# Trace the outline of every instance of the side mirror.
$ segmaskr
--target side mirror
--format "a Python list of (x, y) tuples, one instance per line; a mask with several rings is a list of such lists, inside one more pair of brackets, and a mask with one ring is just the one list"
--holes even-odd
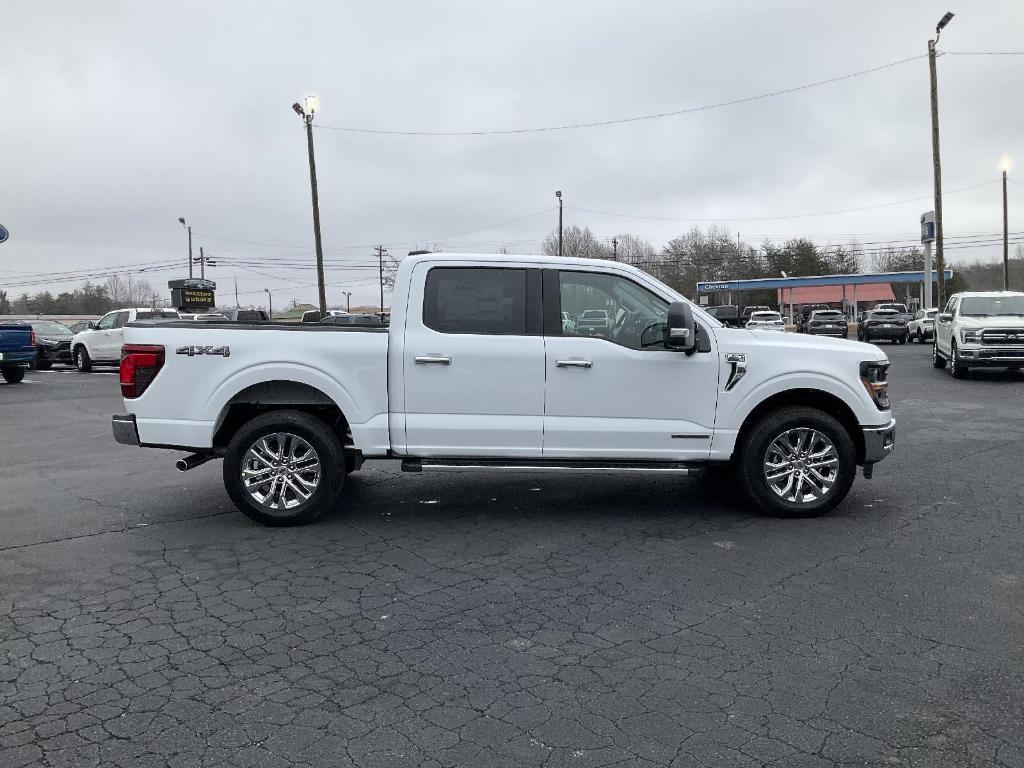
[(668, 307), (667, 320), (664, 330), (664, 344), (666, 349), (681, 351), (689, 355), (697, 350), (696, 326), (692, 313), (691, 307), (686, 302), (674, 302)]
[(952, 313), (939, 313), (936, 318), (937, 322), (943, 323), (947, 323), (952, 322), (953, 317)]

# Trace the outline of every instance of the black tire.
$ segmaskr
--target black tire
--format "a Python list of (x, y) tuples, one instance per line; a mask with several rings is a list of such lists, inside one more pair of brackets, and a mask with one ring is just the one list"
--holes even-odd
[[(744, 494), (760, 514), (788, 518), (803, 518), (824, 515), (836, 507), (847, 495), (856, 475), (856, 450), (852, 439), (841, 423), (829, 414), (815, 408), (800, 406), (788, 406), (769, 413), (742, 438), (742, 444), (738, 446), (738, 477)], [(793, 501), (783, 498), (772, 489), (766, 476), (764, 466), (771, 444), (789, 431), (797, 429), (810, 429), (818, 432), (829, 440), (834, 448), (837, 462), (831, 487), (817, 499), (806, 501)]]
[(87, 350), (84, 346), (79, 346), (74, 349), (73, 360), (76, 368), (79, 372), (84, 373), (92, 372), (92, 362)]
[(946, 360), (939, 352), (937, 348), (937, 344), (933, 339), (932, 360), (932, 364), (935, 369), (944, 369), (946, 365)]
[(13, 367), (6, 367), (0, 370), (0, 374), (5, 381), (10, 384), (15, 384), (23, 381), (25, 374), (25, 368), (18, 366)]
[[(241, 427), (232, 438), (227, 447), (223, 463), (223, 479), (229, 496), (239, 510), (254, 521), (270, 526), (304, 525), (314, 522), (333, 506), (343, 487), (346, 474), (345, 459), (339, 437), (322, 421), (301, 411), (279, 410), (256, 417)], [(287, 509), (275, 509), (258, 501), (243, 484), (243, 472), (246, 468), (248, 451), (265, 438), (271, 438), (270, 445), (275, 445), (278, 432), (285, 435), (284, 446), (278, 446), (280, 455), (295, 444), (295, 437), (301, 438), (312, 450), (319, 463), (319, 478), (314, 490), (308, 498)], [(284, 486), (284, 476), (276, 494), (277, 482), (273, 475), (274, 470), (267, 466), (270, 482), (252, 488), (258, 493), (260, 488), (267, 488), (266, 496), (274, 503), (287, 503), (287, 493), (295, 493)], [(287, 473), (286, 466), (279, 467)]]
[(957, 379), (963, 379), (967, 377), (969, 368), (963, 364), (958, 355), (955, 341), (951, 341), (950, 358), (950, 371), (953, 377)]
[(925, 337), (922, 331), (918, 329), (916, 336), (917, 342), (920, 344), (924, 344), (926, 341)]
[(898, 339), (898, 343), (902, 345), (906, 344), (908, 341), (908, 337), (909, 336), (905, 335)]

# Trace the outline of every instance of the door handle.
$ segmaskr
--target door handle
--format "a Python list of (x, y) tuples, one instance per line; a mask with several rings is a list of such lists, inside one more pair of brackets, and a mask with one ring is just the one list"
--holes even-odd
[(587, 369), (592, 368), (592, 362), (588, 360), (576, 359), (571, 359), (567, 360), (556, 360), (556, 367), (565, 368), (585, 368)]
[(451, 357), (446, 356), (429, 355), (425, 356), (415, 356), (415, 364), (430, 364), (451, 365)]

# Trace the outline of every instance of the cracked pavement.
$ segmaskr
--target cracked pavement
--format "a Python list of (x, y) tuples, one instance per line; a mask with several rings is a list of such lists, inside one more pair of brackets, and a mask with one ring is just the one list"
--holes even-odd
[(1024, 376), (992, 372), (962, 383), (930, 367), (927, 347), (889, 347), (898, 450), (828, 518), (792, 521), (757, 518), (715, 481), (617, 475), (443, 472), (402, 475), (395, 463), (371, 463), (350, 479), (339, 510), (311, 528), (273, 530), (252, 524), (229, 505), (216, 461), (182, 476), (173, 469), (174, 453), (117, 446), (110, 436), (109, 415), (121, 410), (115, 376), (32, 372), (22, 386), (1, 386), (3, 453), (0, 483), (0, 767), (50, 766), (1024, 766), (1024, 579), (1020, 456), (1024, 424)]

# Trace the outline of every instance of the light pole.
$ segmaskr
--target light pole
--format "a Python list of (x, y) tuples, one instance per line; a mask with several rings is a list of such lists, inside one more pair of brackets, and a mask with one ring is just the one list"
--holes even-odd
[(1002, 190), (1003, 212), (1003, 291), (1009, 290), (1008, 246), (1008, 209), (1007, 186), (1007, 174), (1012, 165), (1012, 159), (1005, 155), (1000, 162), (1000, 168), (1002, 172)]
[(272, 306), (272, 296), (271, 292), (269, 288), (264, 288), (265, 293), (268, 295), (268, 320), (272, 321), (273, 317)]
[(351, 307), (350, 301), (351, 297), (351, 292), (343, 291), (342, 293), (346, 298), (346, 311), (350, 313)]
[(184, 217), (179, 217), (178, 222), (187, 230), (188, 240), (188, 258), (189, 278), (193, 278), (193, 269), (192, 265), (193, 261), (192, 252), (192, 237), (191, 226), (186, 224)]
[(327, 312), (320, 222), (316, 171), (312, 131), (312, 121), (315, 114), (319, 109), (319, 98), (314, 95), (305, 95), (303, 106), (297, 102), (292, 105), (293, 110), (303, 119), (306, 129), (311, 188), (318, 285), (320, 315), (325, 317)]
[(562, 193), (559, 189), (555, 194), (558, 201), (559, 210), (558, 227), (558, 256), (562, 258), (563, 252), (563, 208)]
[(935, 229), (935, 248), (937, 279), (937, 306), (943, 306), (945, 286), (945, 269), (943, 239), (940, 150), (939, 137), (938, 106), (936, 63), (936, 48), (941, 32), (953, 18), (953, 12), (947, 12), (940, 20), (936, 27), (935, 40), (928, 40), (928, 50), (930, 81), (933, 162)]

